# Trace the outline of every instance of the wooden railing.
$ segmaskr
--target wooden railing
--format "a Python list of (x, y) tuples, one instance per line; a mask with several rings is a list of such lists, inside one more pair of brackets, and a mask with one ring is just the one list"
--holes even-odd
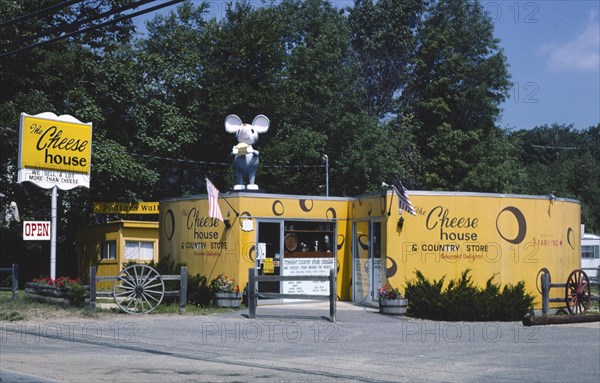
[(18, 264), (12, 264), (12, 267), (8, 268), (0, 268), (0, 273), (10, 273), (11, 277), (11, 287), (0, 287), (0, 291), (12, 291), (12, 300), (15, 301), (18, 299), (18, 273), (19, 269)]
[[(258, 305), (258, 298), (304, 299), (317, 300), (329, 300), (330, 304), (330, 316), (329, 321), (336, 322), (336, 307), (337, 287), (335, 270), (331, 268), (329, 276), (275, 276), (257, 275), (255, 268), (249, 269), (248, 286), (248, 296), (249, 318), (256, 318), (256, 309)], [(258, 292), (258, 284), (261, 282), (281, 282), (283, 281), (300, 281), (329, 282), (329, 295), (301, 294), (268, 293)]]

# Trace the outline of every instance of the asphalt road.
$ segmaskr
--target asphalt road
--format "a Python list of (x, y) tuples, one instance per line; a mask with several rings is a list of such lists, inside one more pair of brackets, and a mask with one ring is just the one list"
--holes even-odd
[(526, 327), (517, 322), (439, 322), (381, 315), (372, 309), (341, 302), (338, 306), (336, 324), (327, 321), (328, 307), (326, 303), (257, 307), (257, 319), (247, 319), (247, 309), (208, 316), (119, 315), (109, 319), (85, 319), (18, 323), (0, 322), (0, 378), (2, 382), (198, 382), (259, 382), (439, 382), (600, 382), (600, 322), (581, 324)]

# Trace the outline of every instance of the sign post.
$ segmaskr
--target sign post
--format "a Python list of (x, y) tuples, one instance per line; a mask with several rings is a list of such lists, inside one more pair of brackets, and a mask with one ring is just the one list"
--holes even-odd
[(50, 275), (51, 279), (56, 279), (56, 248), (57, 226), (57, 189), (70, 190), (76, 187), (90, 187), (92, 123), (84, 123), (69, 115), (57, 116), (49, 111), (35, 115), (29, 115), (21, 112), (17, 182), (31, 182), (44, 189), (52, 189), (50, 236)]

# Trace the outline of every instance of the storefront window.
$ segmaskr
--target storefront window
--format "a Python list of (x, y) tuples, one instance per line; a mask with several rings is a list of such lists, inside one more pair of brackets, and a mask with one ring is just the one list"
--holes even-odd
[[(331, 269), (335, 267), (335, 252), (334, 243), (335, 224), (327, 221), (284, 221), (284, 258), (283, 275), (295, 276), (306, 275), (316, 275), (325, 276), (329, 275)], [(330, 290), (327, 282), (298, 281), (283, 282), (283, 292), (287, 294), (305, 294), (328, 295)]]
[(332, 243), (333, 239), (333, 223), (327, 222), (285, 221), (285, 236), (284, 240), (286, 257), (292, 256), (303, 257), (309, 257), (320, 256), (331, 257), (333, 249)]

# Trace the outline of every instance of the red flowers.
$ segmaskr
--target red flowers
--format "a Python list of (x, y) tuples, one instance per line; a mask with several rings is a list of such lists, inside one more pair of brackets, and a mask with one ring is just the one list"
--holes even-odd
[(222, 274), (217, 277), (211, 281), (210, 288), (213, 292), (220, 292), (227, 293), (240, 292), (239, 285), (236, 285), (235, 280), (225, 275)]
[(377, 290), (378, 298), (383, 299), (388, 299), (393, 300), (402, 298), (402, 294), (400, 293), (399, 289), (395, 288), (392, 288), (386, 285), (383, 286), (385, 287), (380, 288)]
[(75, 279), (68, 277), (60, 277), (54, 280), (50, 278), (46, 277), (42, 278), (36, 278), (31, 282), (45, 285), (54, 286), (60, 288), (68, 288), (72, 287), (76, 285), (82, 285), (81, 281), (75, 277)]

